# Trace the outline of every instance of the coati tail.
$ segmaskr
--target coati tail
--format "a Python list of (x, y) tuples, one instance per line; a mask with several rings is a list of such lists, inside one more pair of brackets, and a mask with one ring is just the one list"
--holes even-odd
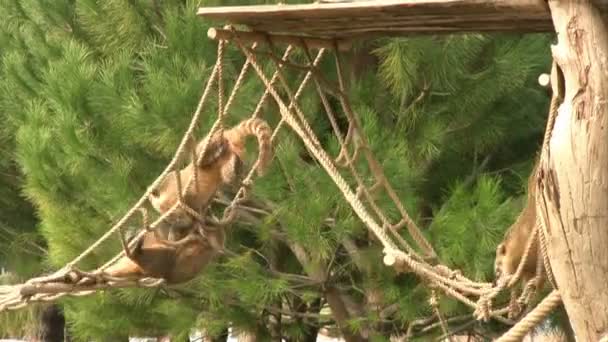
[(243, 121), (236, 126), (224, 132), (225, 138), (230, 141), (235, 153), (241, 157), (244, 151), (244, 144), (246, 137), (254, 135), (257, 139), (259, 152), (257, 170), (259, 175), (262, 175), (268, 167), (273, 156), (271, 143), (272, 131), (267, 122), (258, 118), (252, 118)]

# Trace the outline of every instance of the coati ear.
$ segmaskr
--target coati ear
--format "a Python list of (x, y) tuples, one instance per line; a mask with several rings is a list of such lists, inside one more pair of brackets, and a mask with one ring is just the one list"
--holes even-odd
[(504, 243), (502, 243), (497, 246), (497, 254), (499, 254), (504, 255), (506, 252), (506, 247)]

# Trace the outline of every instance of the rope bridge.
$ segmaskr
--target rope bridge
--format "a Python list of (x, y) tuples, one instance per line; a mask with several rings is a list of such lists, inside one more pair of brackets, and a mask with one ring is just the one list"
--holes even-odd
[[(126, 254), (125, 250), (134, 247), (146, 232), (153, 231), (178, 209), (183, 209), (195, 219), (204, 222), (210, 220), (221, 229), (235, 220), (237, 206), (247, 198), (259, 160), (254, 163), (231, 202), (226, 206), (220, 219), (210, 218), (205, 207), (201, 212), (187, 206), (183, 198), (183, 190), (197, 184), (198, 168), (184, 184), (177, 165), (189, 152), (193, 160), (201, 160), (207, 151), (210, 138), (206, 141), (197, 155), (194, 131), (214, 86), (217, 90), (218, 115), (207, 135), (210, 137), (223, 131), (225, 119), (239, 89), (250, 69), (263, 82), (265, 89), (251, 117), (259, 117), (263, 105), (270, 98), (277, 104), (281, 117), (272, 134), (272, 142), (281, 128), (288, 126), (302, 141), (310, 153), (331, 178), (358, 217), (373, 233), (384, 248), (383, 263), (399, 272), (414, 272), (432, 289), (432, 302), (436, 304), (439, 291), (473, 308), (478, 319), (495, 319), (507, 324), (514, 324), (505, 316), (511, 308), (492, 309), (491, 301), (503, 289), (512, 287), (519, 278), (529, 250), (538, 244), (536, 237), (540, 228), (531, 236), (517, 272), (512, 276), (499, 280), (497, 285), (474, 281), (438, 262), (436, 252), (407, 212), (371, 149), (348, 97), (340, 52), (343, 48), (340, 41), (320, 39), (303, 39), (291, 41), (282, 55), (275, 54), (275, 41), (261, 33), (239, 32), (229, 27), (224, 29), (209, 29), (208, 36), (218, 41), (217, 60), (189, 125), (170, 163), (129, 211), (113, 226), (94, 243), (60, 270), (50, 275), (31, 279), (23, 284), (0, 287), (0, 311), (18, 309), (32, 302), (54, 301), (64, 296), (84, 296), (102, 289), (126, 287), (155, 287), (165, 284), (164, 279), (142, 278), (134, 280), (110, 277), (102, 272)], [(298, 103), (302, 93), (311, 82), (322, 104), (340, 148), (337, 156), (331, 156), (325, 151)], [(123, 242), (122, 229), (135, 217), (137, 212), (141, 213), (142, 227), (136, 236), (112, 259), (92, 272), (84, 272), (77, 268), (78, 263), (116, 233)], [(176, 178), (180, 194), (177, 203), (149, 225), (144, 205), (151, 193), (171, 174)], [(225, 44), (231, 40), (247, 58), (228, 97), (224, 102), (223, 59)], [(526, 318), (524, 326), (516, 326), (519, 335), (528, 331), (559, 303), (559, 294), (554, 290), (550, 297)], [(328, 51), (333, 49), (338, 81), (328, 80), (317, 67)], [(387, 195), (399, 214), (399, 219), (392, 222), (377, 200), (379, 193)], [(284, 72), (286, 67), (304, 74), (295, 92), (290, 87)], [(277, 68), (271, 77), (267, 76), (258, 61), (260, 56), (270, 59)], [(305, 55), (306, 63), (299, 64), (288, 59), (297, 47)], [(448, 328), (438, 309), (435, 305), (434, 310), (445, 334)], [(342, 117), (330, 105), (330, 96), (339, 102)], [(367, 184), (367, 178), (362, 175), (361, 164), (371, 173), (372, 185)], [(348, 124), (345, 133), (338, 126), (338, 118), (345, 119)], [(527, 290), (518, 301), (526, 303), (532, 298)], [(405, 228), (414, 243), (403, 238), (400, 231)], [(257, 48), (258, 40), (270, 47), (265, 52)], [(95, 279), (94, 284), (86, 283), (82, 279)], [(538, 266), (537, 277), (541, 277), (542, 267)], [(552, 101), (552, 115), (557, 107)], [(505, 336), (503, 341), (511, 341), (511, 337)]]

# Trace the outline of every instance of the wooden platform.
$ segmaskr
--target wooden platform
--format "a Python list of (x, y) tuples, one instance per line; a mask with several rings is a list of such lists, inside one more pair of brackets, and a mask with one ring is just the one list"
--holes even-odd
[[(243, 24), (254, 30), (275, 33), (333, 38), (388, 36), (429, 33), (480, 32), (553, 32), (553, 26), (549, 10), (545, 0), (389, 0), (343, 1), (329, 0), (329, 2), (298, 5), (269, 5), (247, 6), (201, 7), (197, 14), (207, 19), (214, 19), (223, 24)], [(597, 0), (597, 4), (604, 9), (608, 6), (608, 0)]]

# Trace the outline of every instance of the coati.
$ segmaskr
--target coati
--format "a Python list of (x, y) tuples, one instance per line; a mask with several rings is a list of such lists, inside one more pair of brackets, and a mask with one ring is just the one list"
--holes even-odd
[[(268, 166), (272, 158), (271, 136), (272, 132), (268, 124), (263, 120), (256, 118), (243, 121), (234, 127), (214, 136), (201, 140), (196, 147), (196, 156), (200, 155), (202, 149), (207, 139), (210, 139), (205, 155), (200, 157), (198, 161), (191, 161), (189, 165), (180, 171), (184, 203), (198, 212), (205, 208), (221, 185), (233, 183), (243, 163), (245, 148), (245, 139), (249, 136), (256, 136), (258, 143), (258, 163), (257, 168), (258, 174), (262, 175)], [(161, 184), (152, 192), (148, 198), (151, 204), (159, 213), (163, 214), (172, 208), (178, 201), (178, 186), (176, 178), (173, 174), (165, 178)], [(187, 226), (191, 224), (191, 216), (182, 209), (178, 207), (171, 216), (173, 221), (179, 221), (179, 226)], [(190, 187), (186, 188), (188, 180), (194, 175), (195, 166), (197, 171), (197, 182), (193, 182)]]
[[(168, 239), (167, 232), (169, 227), (163, 227), (161, 222), (161, 227), (157, 228), (159, 232), (147, 231), (144, 235), (132, 249), (126, 249), (127, 254), (102, 272), (112, 277), (135, 278), (144, 277), (163, 278), (167, 284), (175, 284), (185, 282), (192, 279), (217, 255), (222, 251), (212, 247), (213, 244), (224, 245), (224, 232), (222, 228), (217, 228), (213, 230), (205, 230), (205, 238), (201, 235), (197, 226), (189, 231), (179, 230), (182, 234), (174, 236), (178, 239), (184, 239), (180, 244), (175, 246), (165, 243), (163, 239)], [(197, 221), (194, 225), (200, 225)]]
[[(193, 278), (218, 254), (222, 252), (225, 237), (223, 228), (203, 229), (203, 223), (193, 219), (183, 208), (178, 207), (155, 231), (147, 231), (132, 251), (125, 247), (127, 254), (105, 270), (104, 274), (115, 277), (144, 277), (164, 278), (168, 284), (173, 284), (185, 282)], [(188, 166), (180, 170), (184, 203), (199, 213), (207, 206), (220, 186), (231, 183), (236, 177), (242, 164), (245, 150), (245, 139), (249, 136), (255, 136), (258, 141), (258, 174), (263, 174), (272, 158), (271, 130), (268, 124), (260, 119), (254, 118), (243, 121), (234, 127), (214, 136), (204, 139), (197, 144), (195, 155), (199, 156), (206, 140), (210, 138), (205, 154), (190, 162)], [(150, 204), (162, 215), (170, 209), (178, 202), (178, 184), (174, 175), (169, 175), (149, 197)], [(186, 188), (187, 183), (197, 167), (196, 183)]]
[[(495, 282), (502, 277), (515, 274), (525, 252), (529, 239), (534, 233), (537, 223), (536, 202), (535, 198), (536, 194), (536, 185), (538, 165), (535, 166), (528, 180), (528, 187), (527, 202), (521, 213), (515, 222), (509, 228), (505, 234), (503, 241), (497, 246), (494, 269), (495, 271)], [(525, 285), (536, 275), (537, 259), (539, 257), (538, 236), (532, 242), (532, 245), (522, 271), (521, 279)]]

